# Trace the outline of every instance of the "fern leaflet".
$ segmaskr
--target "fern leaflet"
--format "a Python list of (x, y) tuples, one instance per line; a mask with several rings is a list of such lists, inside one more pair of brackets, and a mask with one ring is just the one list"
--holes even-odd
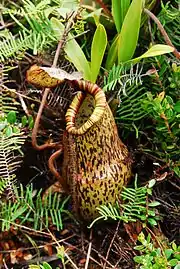
[(148, 194), (151, 194), (152, 190), (149, 186), (138, 187), (137, 184), (137, 175), (135, 179), (135, 184), (134, 188), (128, 188), (124, 187), (123, 192), (122, 190), (121, 197), (122, 203), (116, 203), (116, 206), (112, 206), (111, 204), (105, 205), (101, 205), (101, 206), (97, 208), (100, 216), (95, 219), (91, 224), (90, 226), (91, 228), (94, 224), (96, 222), (103, 219), (104, 220), (112, 219), (115, 220), (121, 220), (125, 222), (126, 223), (131, 222), (135, 222), (138, 220), (140, 220), (144, 222), (148, 222), (151, 224), (156, 225), (157, 223), (156, 221), (158, 218), (155, 213), (154, 207), (159, 205), (160, 203), (155, 201), (151, 203), (148, 204), (148, 207), (146, 206)]
[(16, 203), (10, 200), (5, 202), (1, 201), (0, 202), (1, 211), (0, 215), (1, 223), (1, 227), (2, 231), (9, 230), (10, 226), (14, 224), (14, 226), (17, 219), (20, 226), (25, 223), (32, 223), (33, 229), (37, 230), (41, 230), (48, 227), (51, 224), (55, 225), (58, 231), (63, 228), (62, 214), (66, 214), (69, 215), (70, 213), (66, 210), (64, 208), (69, 198), (62, 200), (61, 195), (56, 193), (53, 196), (50, 192), (43, 201), (42, 198), (42, 190), (39, 190), (34, 198), (34, 191), (32, 185), (28, 186), (25, 190), (21, 184), (19, 190), (16, 186), (14, 189), (16, 199)]
[(4, 189), (5, 187), (7, 191), (10, 196), (13, 192), (13, 185), (15, 184), (16, 178), (15, 172), (18, 167), (19, 167), (22, 160), (22, 159), (18, 157), (21, 157), (20, 151), (21, 147), (24, 143), (25, 139), (25, 137), (23, 133), (13, 134), (10, 136), (6, 136), (2, 134), (2, 131), (0, 134), (0, 164), (1, 162), (0, 172), (1, 184), (5, 184)]

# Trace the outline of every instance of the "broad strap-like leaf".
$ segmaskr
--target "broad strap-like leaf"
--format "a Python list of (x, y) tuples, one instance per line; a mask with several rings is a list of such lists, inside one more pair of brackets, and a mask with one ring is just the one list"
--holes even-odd
[(150, 49), (140, 56), (131, 60), (131, 62), (135, 63), (139, 61), (144, 58), (153, 57), (161, 55), (168, 53), (170, 53), (174, 51), (174, 48), (170, 46), (162, 44), (155, 44), (157, 45), (153, 45)]
[(116, 28), (118, 33), (120, 33), (123, 22), (128, 9), (130, 4), (130, 0), (112, 0), (112, 13)]
[(132, 58), (136, 48), (138, 40), (140, 27), (142, 8), (143, 4), (143, 0), (133, 0), (128, 10), (124, 20), (120, 34), (118, 50), (118, 63), (125, 62), (131, 59)]
[(97, 28), (94, 35), (91, 48), (91, 82), (94, 82), (95, 84), (101, 66), (104, 55), (106, 49), (107, 43), (107, 36), (106, 31), (103, 25), (102, 24), (98, 24)]

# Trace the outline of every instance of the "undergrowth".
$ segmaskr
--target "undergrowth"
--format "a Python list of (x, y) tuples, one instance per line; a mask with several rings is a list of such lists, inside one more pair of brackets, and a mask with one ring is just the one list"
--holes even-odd
[[(134, 60), (130, 59), (126, 62), (118, 63), (119, 59), (116, 47), (116, 39), (122, 29), (123, 20), (131, 1), (123, 0), (121, 24), (117, 25), (116, 8), (110, 16), (111, 3), (107, 0), (107, 5), (97, 0), (102, 9), (95, 5), (82, 4), (77, 1), (35, 0), (21, 0), (14, 3), (10, 1), (2, 1), (0, 8), (1, 13), (0, 20), (0, 58), (1, 62), (0, 73), (0, 219), (1, 239), (8, 234), (7, 243), (10, 247), (6, 249), (6, 244), (0, 246), (1, 251), (0, 264), (7, 267), (6, 262), (11, 265), (13, 258), (8, 256), (11, 251), (10, 240), (18, 237), (18, 233), (22, 233), (27, 240), (21, 238), (22, 244), (33, 249), (32, 254), (37, 253), (38, 261), (26, 263), (26, 268), (35, 269), (47, 269), (54, 268), (47, 262), (41, 262), (44, 252), (37, 249), (42, 245), (48, 256), (54, 255), (60, 262), (60, 268), (68, 268), (69, 264), (77, 268), (73, 260), (79, 257), (81, 262), (87, 267), (90, 253), (86, 239), (82, 238), (82, 232), (78, 230), (80, 225), (71, 212), (72, 207), (68, 196), (64, 197), (60, 194), (51, 192), (44, 196), (45, 186), (49, 186), (54, 179), (48, 170), (46, 175), (42, 172), (43, 178), (40, 188), (33, 176), (32, 183), (27, 182), (25, 173), (18, 178), (17, 172), (21, 170), (29, 148), (34, 122), (43, 91), (27, 84), (25, 72), (34, 63), (50, 66), (52, 62), (59, 39), (62, 43), (61, 50), (61, 58), (57, 64), (66, 61), (65, 70), (74, 63), (73, 69), (83, 66), (95, 73), (98, 77), (97, 83), (103, 84), (103, 88), (113, 112), (120, 133), (130, 149), (133, 162), (133, 179), (135, 176), (135, 184), (123, 188), (122, 192), (117, 198), (116, 207), (110, 204), (98, 206), (99, 217), (93, 221), (89, 227), (94, 231), (98, 225), (102, 226), (97, 237), (105, 231), (104, 227), (110, 223), (119, 223), (118, 229), (112, 233), (109, 241), (104, 237), (102, 245), (109, 242), (109, 248), (105, 255), (101, 249), (90, 259), (94, 261), (97, 255), (99, 259), (97, 263), (106, 268), (106, 263), (110, 266), (126, 266), (121, 264), (121, 260), (128, 261), (127, 247), (132, 254), (131, 259), (135, 268), (152, 269), (180, 268), (180, 251), (176, 237), (173, 242), (169, 242), (161, 224), (166, 220), (166, 213), (161, 209), (168, 203), (166, 199), (169, 193), (173, 193), (175, 199), (168, 200), (171, 207), (171, 213), (175, 218), (178, 230), (180, 225), (179, 216), (179, 202), (177, 195), (180, 172), (179, 163), (180, 150), (179, 146), (180, 124), (180, 61), (171, 54), (140, 59), (135, 57), (143, 54), (145, 50), (158, 40), (164, 42), (162, 35), (156, 25), (147, 21), (147, 17), (144, 13), (140, 26), (140, 36), (135, 46)], [(55, 134), (64, 131), (64, 108), (61, 102), (62, 95), (68, 106), (71, 95), (58, 88), (50, 92), (43, 116), (39, 136), (51, 143)], [(178, 0), (166, 3), (162, 2), (157, 15), (175, 47), (179, 50), (180, 38), (179, 7)], [(31, 155), (26, 173), (29, 173), (31, 166), (37, 169), (47, 170), (48, 152), (44, 156), (40, 152), (34, 165)], [(144, 169), (139, 172), (138, 168), (148, 159), (152, 166), (152, 171)], [(75, 240), (67, 243), (65, 239), (61, 239), (72, 229), (71, 236), (78, 236)], [(99, 33), (104, 37), (103, 42), (98, 43), (100, 38), (90, 46), (94, 37)], [(115, 241), (124, 236), (126, 244), (119, 247)], [(19, 251), (17, 255), (24, 263), (23, 253), (20, 257), (21, 243), (13, 248)], [(154, 0), (147, 0), (145, 5), (152, 8), (156, 4)], [(147, 40), (142, 36), (147, 29), (151, 32)], [(112, 259), (116, 254), (119, 258), (119, 265)], [(58, 168), (61, 172), (61, 156), (58, 162)], [(102, 46), (104, 55), (97, 54)], [(73, 11), (78, 13), (72, 22)], [(45, 238), (40, 240), (38, 236), (44, 233)], [(112, 56), (113, 64), (108, 60), (108, 55)], [(96, 33), (93, 37), (89, 29)], [(25, 184), (20, 184), (23, 176)], [(128, 45), (132, 42), (129, 36)], [(18, 257), (14, 263), (19, 263)], [(92, 56), (96, 51), (97, 57)], [(94, 243), (90, 236), (90, 242)], [(74, 247), (76, 240), (78, 245)], [(8, 258), (2, 255), (7, 254)]]

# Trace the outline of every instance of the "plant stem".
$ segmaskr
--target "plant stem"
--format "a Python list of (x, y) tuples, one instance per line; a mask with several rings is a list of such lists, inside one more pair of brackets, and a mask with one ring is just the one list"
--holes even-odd
[(153, 21), (157, 24), (158, 28), (163, 36), (165, 41), (167, 45), (172, 46), (174, 49), (173, 53), (177, 59), (180, 59), (180, 54), (173, 44), (172, 43), (168, 35), (163, 26), (159, 20), (152, 12), (145, 8), (144, 11)]
[(69, 33), (73, 26), (75, 20), (77, 16), (80, 12), (79, 8), (77, 11), (72, 11), (67, 17), (67, 24), (65, 28), (62, 36), (58, 44), (55, 55), (54, 60), (52, 66), (52, 67), (56, 67), (57, 65), (58, 59), (60, 54), (66, 43), (67, 38)]
[(97, 2), (101, 7), (104, 11), (104, 13), (106, 13), (111, 19), (113, 17), (111, 13), (107, 7), (103, 2), (102, 0), (95, 0), (95, 2)]
[[(37, 135), (40, 121), (41, 117), (46, 101), (48, 95), (50, 91), (50, 88), (45, 88), (45, 90), (42, 99), (37, 115), (32, 133), (32, 141), (33, 147), (37, 149), (38, 150), (42, 150), (46, 148), (50, 148), (57, 147), (57, 143), (46, 143), (42, 145), (38, 145), (37, 142)], [(58, 43), (52, 66), (52, 68), (55, 68), (57, 65), (58, 59), (61, 52), (66, 43), (67, 38), (70, 31), (73, 26), (75, 20), (80, 11), (79, 9), (76, 11), (74, 11), (70, 13), (67, 17), (67, 23), (66, 25), (62, 36)]]

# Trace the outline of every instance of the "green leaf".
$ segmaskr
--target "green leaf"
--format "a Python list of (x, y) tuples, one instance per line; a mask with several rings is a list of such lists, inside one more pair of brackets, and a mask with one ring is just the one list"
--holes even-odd
[(170, 53), (174, 51), (174, 48), (170, 46), (161, 44), (158, 44), (154, 45), (146, 52), (139, 57), (132, 59), (131, 63), (135, 63), (144, 58), (153, 57), (161, 55), (168, 53)]
[(13, 133), (12, 127), (10, 126), (8, 126), (5, 130), (5, 135), (8, 137), (12, 135)]
[(7, 126), (7, 122), (4, 122), (0, 123), (0, 131), (1, 131)]
[(112, 0), (112, 13), (116, 28), (118, 33), (120, 33), (121, 28), (126, 14), (128, 9), (130, 5), (130, 0)]
[(155, 215), (156, 215), (154, 210), (149, 210), (148, 208), (148, 215), (151, 216), (155, 217)]
[(29, 265), (28, 269), (41, 269), (39, 265), (35, 265), (31, 264), (33, 265)]
[(148, 218), (148, 223), (153, 226), (156, 226), (157, 224), (156, 220), (152, 218)]
[[(91, 80), (91, 73), (89, 64), (81, 48), (74, 38), (73, 35), (70, 34), (68, 35), (69, 39), (66, 44), (64, 50), (67, 55), (68, 59), (72, 62), (79, 72), (82, 72), (83, 76), (83, 78), (87, 80)], [(50, 21), (51, 21), (52, 27), (56, 35), (58, 40), (60, 40), (62, 36), (62, 34), (64, 30), (64, 25), (57, 19), (53, 17)]]
[(52, 268), (47, 262), (43, 262), (43, 269), (52, 269)]
[(170, 265), (172, 266), (176, 266), (178, 262), (178, 259), (171, 259), (169, 262)]
[(176, 252), (178, 253), (174, 253), (174, 258), (178, 259), (179, 262), (180, 260), (180, 252)]
[(7, 119), (8, 123), (12, 124), (16, 122), (16, 112), (14, 111), (10, 111), (7, 116)]
[(32, 116), (30, 115), (28, 118), (28, 126), (31, 130), (34, 126), (34, 120)]
[(154, 257), (158, 256), (157, 255), (157, 251), (155, 250), (153, 251), (152, 251), (150, 255)]
[(19, 127), (15, 126), (13, 126), (12, 131), (13, 129), (13, 133), (17, 134), (21, 132), (20, 131)]
[(144, 249), (144, 247), (145, 246), (142, 245), (134, 247), (135, 250), (139, 250), (140, 251)]
[(142, 256), (136, 256), (133, 258), (135, 262), (141, 264), (143, 262), (144, 258), (143, 254)]
[(16, 209), (14, 213), (12, 213), (11, 220), (12, 222), (16, 220), (18, 217), (22, 216), (22, 215), (28, 208), (29, 207), (25, 205), (23, 206), (22, 206), (17, 209)]
[(25, 127), (28, 122), (28, 120), (26, 116), (24, 115), (21, 119), (22, 127)]
[(174, 106), (174, 110), (179, 113), (180, 113), (180, 100), (178, 100)]
[(110, 49), (109, 49), (106, 62), (105, 67), (108, 70), (110, 70), (113, 66), (117, 59), (118, 55), (118, 46), (120, 35), (117, 35), (112, 44), (111, 45)]
[(131, 59), (135, 51), (137, 45), (140, 27), (141, 17), (142, 10), (143, 0), (133, 0), (128, 10), (123, 23), (120, 35), (118, 49), (118, 64), (122, 63), (120, 62), (125, 62)]
[(150, 207), (155, 207), (160, 205), (161, 204), (157, 201), (154, 201), (150, 203), (147, 205)]
[(102, 24), (98, 24), (97, 28), (94, 35), (91, 48), (91, 81), (94, 82), (95, 82), (99, 73), (100, 68), (103, 58), (107, 44), (107, 36), (106, 31), (103, 25)]
[(149, 181), (148, 184), (148, 188), (151, 188), (155, 185), (156, 181), (157, 180), (153, 179)]
[(180, 269), (180, 264), (178, 264), (173, 268), (176, 269)]
[(175, 242), (172, 242), (172, 248), (175, 252), (177, 250), (177, 246)]
[(164, 252), (166, 256), (167, 259), (169, 259), (173, 252), (173, 250), (171, 249), (165, 249)]
[(176, 175), (180, 177), (180, 170), (178, 166), (176, 167), (174, 167), (173, 170), (176, 174)]

